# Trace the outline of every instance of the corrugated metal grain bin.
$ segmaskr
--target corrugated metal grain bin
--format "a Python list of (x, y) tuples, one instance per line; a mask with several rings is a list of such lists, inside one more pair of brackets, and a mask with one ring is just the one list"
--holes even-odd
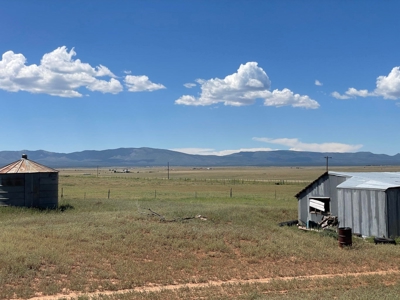
[(18, 206), (44, 208), (58, 208), (58, 171), (54, 169), (46, 167), (28, 159), (26, 155), (22, 155), (21, 160), (12, 163), (1, 168), (0, 169), (0, 205), (5, 206)]

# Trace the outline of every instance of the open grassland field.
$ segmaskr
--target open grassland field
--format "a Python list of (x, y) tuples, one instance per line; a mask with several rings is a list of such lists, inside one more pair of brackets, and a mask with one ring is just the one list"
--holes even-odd
[[(336, 237), (326, 233), (301, 231), (294, 227), (278, 227), (279, 222), (297, 219), (297, 201), (293, 196), (306, 185), (324, 172), (325, 168), (226, 168), (200, 169), (170, 167), (169, 178), (166, 168), (152, 168), (130, 169), (130, 173), (114, 173), (106, 169), (71, 169), (59, 170), (60, 210), (48, 211), (8, 207), (0, 207), (0, 299), (118, 299), (322, 299), (327, 297), (341, 299), (397, 299), (400, 294), (400, 246), (378, 245), (353, 237), (353, 247), (340, 249)], [(384, 167), (348, 168), (334, 168), (339, 171), (398, 171), (399, 168)], [(206, 218), (192, 218), (199, 215)]]

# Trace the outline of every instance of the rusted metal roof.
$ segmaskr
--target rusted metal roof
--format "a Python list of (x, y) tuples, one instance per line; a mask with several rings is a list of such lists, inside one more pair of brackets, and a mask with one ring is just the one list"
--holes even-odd
[(30, 160), (26, 157), (28, 156), (24, 154), (21, 159), (15, 162), (9, 164), (1, 168), (0, 169), (0, 174), (13, 173), (39, 173), (58, 172), (57, 170), (50, 168)]

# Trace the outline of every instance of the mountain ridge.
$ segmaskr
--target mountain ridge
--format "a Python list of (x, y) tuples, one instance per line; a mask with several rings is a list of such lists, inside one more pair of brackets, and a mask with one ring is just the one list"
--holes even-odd
[(3, 166), (13, 162), (21, 158), (22, 154), (27, 154), (28, 158), (42, 164), (53, 168), (84, 167), (128, 167), (163, 166), (168, 164), (178, 166), (197, 166), (201, 167), (232, 166), (324, 166), (326, 162), (324, 157), (328, 156), (333, 158), (329, 160), (329, 165), (334, 166), (390, 165), (400, 165), (400, 153), (392, 156), (384, 154), (375, 154), (371, 152), (340, 153), (332, 152), (314, 152), (283, 150), (250, 152), (246, 151), (230, 154), (225, 156), (188, 154), (170, 150), (145, 147), (138, 148), (121, 148), (101, 150), (85, 150), (77, 152), (67, 153), (60, 153), (43, 150), (0, 151), (0, 165)]

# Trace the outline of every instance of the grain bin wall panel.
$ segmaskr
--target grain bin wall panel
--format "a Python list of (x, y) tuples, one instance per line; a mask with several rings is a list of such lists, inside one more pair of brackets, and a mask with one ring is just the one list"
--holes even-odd
[(0, 177), (0, 186), (3, 187), (22, 186), (24, 186), (24, 182), (25, 178), (24, 174), (14, 173), (12, 174), (1, 174)]
[(22, 191), (18, 192), (19, 191), (5, 193), (0, 194), (0, 197), (5, 198), (12, 199), (16, 199), (14, 200), (20, 199), (24, 200), (25, 198), (25, 192), (23, 188)]
[(21, 206), (25, 206), (25, 178), (23, 174), (2, 174), (0, 177), (0, 195), (1, 201), (0, 199), (2, 205)]
[(25, 186), (11, 186), (3, 187), (5, 186), (0, 186), (0, 189), (6, 193), (8, 194), (13, 193), (24, 193), (25, 191)]
[(58, 173), (40, 173), (40, 176), (41, 184), (57, 184), (58, 180)]
[(51, 191), (45, 191), (41, 190), (40, 193), (40, 199), (45, 198), (53, 198), (53, 199), (58, 196), (58, 191), (55, 190)]
[(58, 206), (58, 173), (14, 173), (10, 174), (0, 174), (0, 205), (35, 207), (46, 208), (54, 208)]
[(58, 171), (39, 164), (28, 159), (26, 155), (22, 155), (22, 159), (1, 168), (0, 169), (0, 204), (19, 206), (46, 208), (53, 208), (58, 206)]
[(58, 205), (58, 173), (41, 173), (40, 184), (40, 207), (47, 208), (56, 208)]
[(50, 198), (41, 198), (40, 207), (43, 208), (49, 209), (53, 209), (58, 207), (58, 204), (54, 202), (54, 198), (52, 197)]
[(26, 206), (31, 207), (40, 207), (40, 173), (28, 173), (26, 174), (25, 175), (25, 202)]
[(58, 191), (58, 186), (53, 184), (51, 185), (46, 185), (40, 184), (40, 190), (43, 191)]

